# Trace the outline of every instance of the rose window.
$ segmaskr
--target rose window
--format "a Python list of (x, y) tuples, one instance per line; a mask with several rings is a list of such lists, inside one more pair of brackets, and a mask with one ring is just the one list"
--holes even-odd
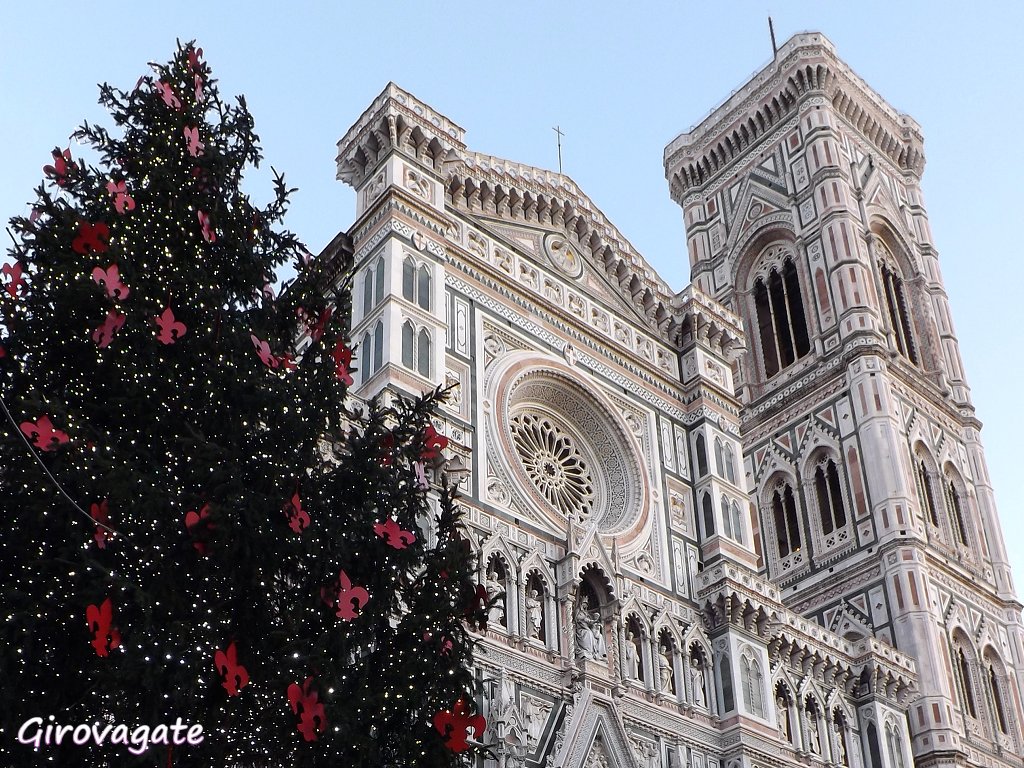
[(594, 484), (589, 463), (579, 449), (572, 437), (558, 428), (551, 420), (540, 415), (528, 412), (520, 412), (510, 419), (513, 442), (528, 477), (551, 505), (568, 517), (585, 518), (591, 513), (595, 494)]

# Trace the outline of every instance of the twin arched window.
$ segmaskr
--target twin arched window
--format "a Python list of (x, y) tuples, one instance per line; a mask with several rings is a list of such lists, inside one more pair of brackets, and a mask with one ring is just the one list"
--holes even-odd
[(402, 326), (402, 363), (404, 367), (417, 372), (424, 377), (430, 378), (431, 339), (429, 331), (425, 328), (416, 329), (411, 320), (406, 320)]
[(944, 498), (947, 511), (957, 543), (963, 546), (968, 546), (968, 538), (961, 500), (961, 495), (951, 471), (948, 468), (943, 481)]
[(716, 437), (714, 443), (714, 447), (716, 466), (716, 473), (731, 483), (736, 483), (735, 456), (734, 448), (730, 442), (725, 442), (720, 438)]
[(771, 377), (790, 365), (810, 351), (809, 335), (797, 270), (792, 257), (787, 255), (779, 265), (773, 265), (765, 276), (758, 277), (753, 286), (754, 305), (766, 377)]
[(429, 268), (424, 264), (417, 265), (411, 257), (407, 256), (403, 261), (403, 271), (402, 292), (403, 298), (410, 302), (417, 304), (420, 308), (429, 311), (431, 303), (431, 278)]
[(744, 701), (748, 711), (758, 717), (765, 717), (763, 694), (764, 680), (759, 660), (744, 654), (741, 657), (741, 672)]

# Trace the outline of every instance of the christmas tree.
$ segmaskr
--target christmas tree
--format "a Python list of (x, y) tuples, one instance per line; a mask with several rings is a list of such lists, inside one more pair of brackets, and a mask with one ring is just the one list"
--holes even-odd
[[(438, 392), (417, 401), (346, 405), (353, 356), (345, 335), (347, 293), (328, 280), (294, 235), (279, 228), (291, 192), (276, 173), (272, 201), (261, 207), (242, 191), (243, 173), (262, 159), (245, 100), (223, 102), (200, 49), (188, 44), (128, 92), (102, 85), (100, 101), (114, 120), (111, 129), (85, 123), (74, 135), (91, 160), (54, 149), (30, 215), (10, 220), (13, 241), (0, 288), (0, 498), (5, 524), (0, 543), (4, 627), (0, 631), (0, 760), (4, 765), (125, 766), (455, 765), (478, 752), (484, 724), (475, 709), (470, 626), (484, 620), (486, 595), (476, 583), (470, 547), (459, 535), (459, 513), (452, 491), (431, 483), (440, 472), (446, 440), (430, 421)], [(276, 299), (272, 287), (278, 269), (290, 261), (299, 275)]]

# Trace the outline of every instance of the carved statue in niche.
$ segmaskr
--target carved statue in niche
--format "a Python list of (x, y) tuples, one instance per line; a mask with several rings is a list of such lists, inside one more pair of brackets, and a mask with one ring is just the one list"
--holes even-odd
[(810, 751), (816, 754), (821, 754), (821, 747), (818, 720), (816, 712), (809, 709), (807, 711), (807, 726), (808, 744)]
[(540, 640), (544, 640), (543, 609), (542, 596), (535, 586), (531, 586), (526, 596), (525, 602), (527, 617), (527, 636), (531, 639)]
[(665, 643), (660, 649), (660, 654), (662, 662), (660, 668), (660, 682), (659, 689), (666, 693), (674, 694), (675, 692), (673, 648), (669, 645)]
[(790, 733), (788, 704), (784, 696), (778, 695), (776, 699), (778, 727), (780, 738), (787, 741), (791, 741)]
[(641, 680), (640, 655), (638, 646), (640, 642), (632, 630), (627, 630), (624, 647), (626, 667), (626, 672), (629, 679), (637, 680)]
[(602, 619), (598, 610), (590, 610), (585, 601), (581, 599), (575, 619), (578, 647), (582, 658), (592, 660), (601, 660), (607, 657), (607, 652), (604, 635)]
[(692, 655), (690, 661), (690, 667), (689, 671), (691, 680), (691, 687), (693, 703), (695, 706), (706, 707), (707, 703), (705, 675), (701, 659), (696, 655)]
[(833, 726), (836, 732), (836, 737), (834, 740), (835, 757), (838, 764), (844, 766), (850, 766), (846, 745), (846, 733), (844, 725), (841, 719), (837, 718), (833, 721)]
[[(505, 592), (505, 575), (503, 566), (497, 558), (492, 558), (487, 568), (485, 583), (489, 600)], [(507, 628), (506, 612), (502, 603), (506, 601), (500, 598), (490, 606), (488, 617), (488, 624), (497, 625)]]

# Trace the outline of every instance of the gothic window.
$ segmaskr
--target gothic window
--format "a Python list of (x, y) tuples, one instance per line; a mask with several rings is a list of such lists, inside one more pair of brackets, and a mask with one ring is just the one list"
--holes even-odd
[(730, 509), (732, 518), (733, 531), (736, 541), (742, 544), (745, 543), (744, 528), (742, 524), (742, 515), (740, 506), (734, 499), (731, 503)]
[(818, 508), (823, 534), (827, 535), (846, 526), (847, 522), (847, 517), (836, 464), (832, 458), (827, 458), (819, 463), (815, 470), (814, 477), (814, 483)]
[(792, 258), (787, 256), (780, 265), (773, 265), (766, 276), (759, 277), (754, 284), (753, 291), (755, 310), (766, 377), (771, 377), (805, 355), (810, 351), (809, 336), (797, 271)]
[(895, 266), (891, 256), (885, 247), (881, 246), (884, 255), (879, 264), (880, 273), (888, 318), (899, 353), (915, 364), (918, 360), (912, 333), (905, 286), (899, 272)]
[(407, 301), (415, 303), (425, 310), (430, 310), (430, 298), (431, 280), (429, 268), (425, 265), (417, 265), (413, 258), (407, 256), (403, 261), (403, 275), (402, 290), (403, 296)]
[(791, 486), (787, 483), (780, 483), (773, 494), (771, 504), (773, 519), (778, 546), (779, 557), (783, 558), (801, 549), (801, 542), (799, 522), (794, 494)]
[(363, 312), (364, 316), (378, 304), (382, 301), (384, 293), (384, 262), (383, 258), (378, 257), (376, 261), (368, 267), (365, 273), (363, 287)]
[(903, 745), (903, 741), (898, 726), (892, 723), (887, 723), (885, 727), (886, 743), (889, 759), (889, 763), (892, 768), (905, 768)]
[(964, 546), (968, 545), (967, 529), (965, 523), (961, 495), (954, 478), (952, 471), (948, 469), (943, 481), (944, 498), (946, 509), (957, 543)]
[(985, 676), (994, 716), (995, 724), (1001, 734), (1009, 734), (1009, 726), (1007, 716), (1007, 702), (1005, 698), (1005, 677), (1001, 662), (990, 648), (985, 655)]
[(517, 414), (510, 419), (513, 441), (527, 475), (549, 503), (565, 515), (578, 520), (588, 517), (592, 510), (595, 497), (595, 483), (589, 463), (572, 436), (561, 429), (553, 420), (542, 414), (525, 411)]
[(727, 537), (734, 538), (734, 534), (731, 517), (728, 498), (724, 495), (722, 495), (720, 500), (723, 530), (723, 534)]
[(702, 505), (704, 528), (704, 536), (705, 540), (714, 535), (715, 531), (713, 505), (710, 494), (705, 494), (702, 498)]
[(741, 658), (741, 673), (743, 684), (743, 694), (746, 707), (749, 712), (759, 717), (765, 717), (763, 697), (763, 675), (759, 661), (744, 654)]
[(724, 458), (725, 464), (725, 478), (731, 483), (736, 483), (735, 456), (734, 450), (731, 444), (726, 444), (725, 449), (725, 454)]
[(406, 321), (402, 327), (402, 363), (404, 367), (416, 371), (425, 377), (429, 377), (430, 373), (431, 341), (429, 332), (425, 329), (421, 329), (417, 332), (411, 321)]
[(919, 500), (926, 519), (933, 526), (938, 527), (939, 523), (937, 509), (932, 490), (927, 466), (923, 457), (917, 453), (914, 462), (914, 470)]
[(360, 370), (363, 384), (370, 379), (369, 378), (381, 368), (383, 359), (383, 322), (378, 320), (371, 334), (368, 329), (363, 335), (360, 345)]
[(968, 660), (962, 647), (957, 647), (955, 651), (955, 661), (958, 681), (963, 693), (964, 704), (967, 712), (972, 718), (977, 718), (977, 711), (973, 689), (970, 667)]
[(705, 476), (708, 472), (708, 462), (705, 439), (702, 434), (698, 434), (696, 438), (697, 473), (699, 478)]

